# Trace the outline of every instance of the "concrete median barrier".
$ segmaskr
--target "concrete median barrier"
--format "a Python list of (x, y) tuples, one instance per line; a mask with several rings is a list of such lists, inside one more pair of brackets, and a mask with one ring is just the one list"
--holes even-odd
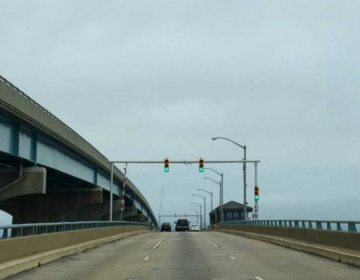
[(95, 247), (134, 235), (150, 232), (149, 226), (120, 226), (118, 227), (101, 228), (93, 229), (88, 229), (41, 235), (13, 238), (0, 241), (0, 279), (4, 279), (8, 277), (29, 269), (34, 268), (67, 256), (74, 255)]
[(345, 249), (356, 250), (360, 250), (360, 233), (354, 232), (335, 231), (304, 228), (286, 227), (263, 226), (257, 225), (220, 225), (218, 229), (231, 230), (235, 230), (245, 232), (249, 232), (271, 236), (275, 236), (293, 239), (318, 244), (322, 244), (341, 248)]

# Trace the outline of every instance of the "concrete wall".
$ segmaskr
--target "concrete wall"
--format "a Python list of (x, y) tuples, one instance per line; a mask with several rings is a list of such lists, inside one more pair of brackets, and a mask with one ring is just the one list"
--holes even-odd
[(341, 232), (339, 231), (322, 230), (302, 228), (278, 227), (269, 226), (247, 225), (224, 225), (220, 224), (219, 229), (235, 230), (240, 231), (249, 232), (267, 235), (274, 236), (289, 238), (308, 242), (317, 244), (321, 244), (360, 251), (360, 233)]
[(116, 235), (118, 234), (135, 231), (151, 230), (149, 226), (137, 226), (122, 226), (105, 228), (89, 229), (82, 230), (40, 235), (15, 238), (0, 240), (0, 263), (2, 263), (28, 256), (37, 254), (48, 251), (78, 244), (85, 242)]

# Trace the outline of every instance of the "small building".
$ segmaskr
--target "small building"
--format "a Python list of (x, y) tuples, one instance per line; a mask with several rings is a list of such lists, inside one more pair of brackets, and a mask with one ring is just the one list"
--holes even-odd
[[(244, 205), (235, 201), (229, 201), (223, 205), (224, 219), (224, 221), (229, 221), (244, 220), (243, 210), (244, 210), (243, 206)], [(219, 206), (210, 212), (210, 224), (217, 224), (217, 223), (221, 222), (221, 215), (220, 206)], [(247, 213), (249, 213), (253, 212), (253, 208), (248, 206), (247, 207)]]

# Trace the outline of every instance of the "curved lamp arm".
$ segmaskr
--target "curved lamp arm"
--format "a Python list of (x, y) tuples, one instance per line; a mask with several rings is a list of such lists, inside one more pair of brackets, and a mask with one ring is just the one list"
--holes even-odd
[(234, 144), (244, 149), (247, 147), (245, 146), (243, 146), (227, 138), (223, 137), (213, 137), (212, 140), (223, 139), (233, 143)]
[(217, 184), (220, 185), (222, 184), (216, 181), (211, 178), (207, 177), (202, 178), (205, 179), (211, 180)]

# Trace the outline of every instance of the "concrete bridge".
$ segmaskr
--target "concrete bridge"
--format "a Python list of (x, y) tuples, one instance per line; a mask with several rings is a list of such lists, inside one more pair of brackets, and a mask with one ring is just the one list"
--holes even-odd
[(281, 279), (322, 279), (326, 280), (351, 279), (360, 279), (360, 245), (359, 222), (345, 221), (234, 221), (221, 223), (216, 230), (196, 232), (159, 232), (148, 224), (121, 222), (110, 223), (106, 222), (60, 223), (43, 225), (17, 225), (22, 233), (27, 228), (32, 228), (32, 236), (0, 239), (0, 279), (19, 274), (10, 279), (24, 280), (59, 279), (84, 279), (88, 280), (109, 279), (195, 279), (199, 280), (214, 279), (264, 280)]
[[(34, 100), (4, 78), (0, 76), (0, 209), (12, 215), (14, 224), (68, 221), (100, 221), (109, 219), (110, 177), (110, 166), (106, 157), (82, 137)], [(153, 212), (146, 199), (130, 180), (126, 180), (125, 207), (124, 219), (128, 221), (146, 221), (157, 226), (157, 221)], [(113, 215), (113, 220), (119, 220), (120, 214), (120, 191), (125, 175), (115, 167)]]

